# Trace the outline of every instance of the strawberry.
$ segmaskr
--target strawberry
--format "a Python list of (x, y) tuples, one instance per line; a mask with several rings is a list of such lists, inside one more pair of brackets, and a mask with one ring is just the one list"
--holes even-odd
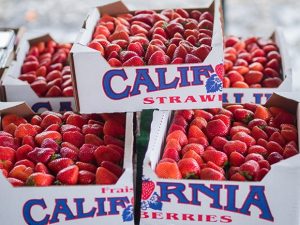
[(289, 158), (293, 156), (298, 154), (299, 153), (295, 146), (291, 145), (292, 144), (287, 144), (284, 149), (283, 154), (284, 159)]
[(36, 173), (33, 173), (28, 177), (26, 181), (26, 185), (31, 186), (49, 186), (53, 184), (55, 178), (52, 175), (44, 173), (38, 172), (34, 172)]
[(175, 161), (171, 160), (172, 161), (160, 161), (157, 165), (155, 171), (155, 172), (159, 178), (174, 179), (181, 179), (182, 177), (181, 173), (180, 172), (177, 164)]
[(237, 140), (233, 141), (229, 141), (224, 145), (223, 150), (226, 155), (227, 153), (227, 156), (230, 156), (231, 153), (236, 151), (242, 154), (243, 155), (245, 154), (247, 150), (247, 146), (244, 142)]
[(283, 158), (281, 154), (277, 152), (273, 152), (267, 157), (267, 161), (268, 161), (270, 165), (274, 164), (282, 160), (283, 160)]
[(180, 58), (185, 59), (187, 54), (188, 54), (186, 49), (181, 45), (179, 45), (175, 50), (173, 55), (173, 59), (178, 58)]
[(145, 53), (143, 48), (141, 44), (138, 42), (133, 42), (135, 43), (130, 43), (127, 48), (128, 51), (132, 51), (136, 53), (137, 53), (137, 55), (141, 57), (144, 56)]
[(23, 159), (18, 161), (17, 161), (14, 166), (23, 165), (27, 167), (29, 167), (34, 168), (35, 166), (35, 164), (29, 160), (27, 159)]
[(80, 170), (78, 173), (78, 183), (80, 184), (84, 184), (84, 185), (88, 184), (92, 184), (94, 183), (96, 178), (95, 179), (95, 174), (89, 171), (84, 170)]
[(0, 136), (1, 146), (5, 147), (9, 147), (15, 149), (17, 146), (15, 144), (14, 138), (9, 136)]
[(82, 162), (90, 163), (95, 161), (95, 158), (94, 153), (97, 147), (97, 146), (89, 144), (83, 144), (80, 149), (78, 153), (78, 159)]
[(222, 64), (218, 64), (217, 66), (216, 64), (215, 71), (218, 76), (220, 80), (223, 80), (224, 74), (224, 65)]
[(197, 118), (194, 118), (190, 124), (191, 126), (194, 125), (198, 127), (200, 129), (205, 128), (207, 126), (207, 122), (204, 118), (200, 117), (195, 117)]
[(69, 166), (74, 164), (73, 160), (72, 160), (69, 158), (57, 158), (59, 159), (52, 160), (52, 161), (48, 163), (48, 168), (55, 174), (56, 174), (61, 170)]
[(261, 181), (269, 171), (269, 170), (265, 168), (261, 168), (258, 172), (257, 176), (255, 180), (257, 181)]
[(252, 120), (254, 116), (254, 113), (252, 111), (244, 109), (237, 109), (233, 112), (235, 120), (243, 122), (248, 124), (248, 122)]
[(191, 143), (186, 145), (182, 148), (181, 153), (181, 155), (185, 155), (188, 151), (195, 151), (196, 154), (197, 152), (197, 154), (202, 156), (203, 152), (204, 154), (204, 149), (203, 145), (195, 143)]
[(166, 140), (167, 142), (171, 139), (175, 139), (179, 141), (177, 142), (179, 142), (181, 146), (185, 146), (188, 142), (187, 137), (185, 133), (179, 130), (175, 130), (177, 131), (174, 131), (167, 136)]
[(161, 51), (156, 51), (156, 52), (152, 54), (150, 58), (149, 57), (148, 65), (162, 65), (167, 64), (167, 62), (165, 56), (166, 56), (165, 53), (164, 53)]
[(125, 134), (125, 127), (117, 121), (113, 120), (107, 120), (104, 125), (103, 130), (104, 135), (109, 135), (118, 138), (124, 138)]
[(253, 160), (257, 162), (264, 160), (264, 158), (261, 154), (255, 153), (250, 153), (246, 156), (245, 161)]
[(62, 138), (64, 142), (68, 142), (76, 146), (77, 147), (81, 147), (84, 142), (84, 138), (83, 134), (77, 131), (69, 131), (64, 133), (63, 134), (63, 138)]
[(16, 161), (15, 160), (16, 154), (15, 150), (9, 147), (6, 147), (0, 146), (0, 161), (4, 161), (8, 160), (12, 162)]
[(104, 161), (100, 164), (102, 165), (100, 166), (105, 168), (117, 176), (118, 178), (121, 177), (122, 173), (123, 173), (123, 169), (119, 166), (109, 161)]
[(116, 183), (118, 179), (116, 175), (115, 175), (111, 172), (105, 168), (103, 167), (98, 167), (97, 171), (96, 172), (96, 184), (103, 184), (107, 185), (114, 184)]
[(45, 164), (44, 164), (40, 162), (39, 162), (35, 165), (34, 170), (34, 172), (37, 172), (49, 174), (49, 171)]
[(40, 162), (45, 164), (50, 161), (51, 157), (55, 154), (55, 151), (53, 149), (49, 148), (39, 148), (37, 147), (32, 150), (32, 151), (27, 154), (28, 160), (29, 158), (32, 162), (36, 163)]
[(185, 158), (192, 158), (196, 160), (199, 166), (203, 165), (204, 163), (204, 162), (200, 155), (195, 152), (194, 150), (190, 150), (183, 154), (182, 158), (184, 159)]
[(267, 149), (262, 146), (258, 145), (251, 145), (253, 146), (249, 147), (248, 152), (248, 154), (255, 153), (259, 154), (263, 156), (267, 156), (268, 152)]
[(238, 140), (244, 142), (247, 146), (248, 147), (252, 146), (252, 145), (256, 144), (256, 143), (255, 139), (248, 134), (244, 132), (239, 132), (237, 133), (233, 136), (232, 137), (233, 142), (234, 140)]
[(282, 147), (285, 146), (286, 142), (283, 136), (278, 132), (274, 132), (269, 138), (269, 141), (274, 141), (281, 145)]
[(25, 185), (24, 182), (15, 178), (8, 177), (7, 179), (11, 185), (13, 185), (15, 187), (24, 186)]
[(78, 166), (74, 165), (71, 165), (59, 171), (56, 177), (56, 178), (61, 184), (68, 185), (73, 185), (77, 184), (78, 180), (79, 173), (79, 169)]
[(209, 138), (212, 139), (216, 136), (225, 136), (228, 132), (228, 128), (225, 124), (221, 119), (215, 119), (217, 120), (212, 120), (208, 122), (206, 129), (206, 132)]
[(86, 134), (84, 139), (84, 143), (87, 144), (91, 144), (97, 146), (103, 145), (104, 144), (103, 140), (94, 134)]
[(166, 148), (168, 149), (165, 149), (163, 154), (162, 159), (167, 158), (173, 159), (174, 161), (178, 162), (180, 159), (179, 153), (176, 149), (170, 148)]
[(230, 166), (234, 166), (238, 167), (242, 165), (245, 161), (245, 157), (240, 153), (236, 151), (233, 152), (232, 151), (229, 157), (229, 160)]
[(254, 180), (256, 177), (258, 173), (259, 169), (259, 165), (256, 161), (252, 160), (248, 160), (250, 161), (247, 161), (241, 165), (239, 170), (241, 174), (242, 174), (249, 180)]
[(153, 181), (147, 180), (143, 180), (142, 185), (142, 191), (141, 198), (142, 200), (146, 200), (150, 198), (151, 197), (153, 192), (154, 192), (155, 187), (155, 183)]
[(78, 161), (74, 164), (77, 166), (78, 166), (80, 172), (80, 170), (84, 170), (89, 171), (93, 173), (96, 173), (97, 168), (94, 164), (82, 162), (81, 161)]
[(265, 121), (269, 121), (270, 117), (270, 113), (268, 109), (266, 107), (259, 105), (258, 105), (256, 109), (254, 114), (254, 118), (256, 118), (257, 120), (257, 118)]
[(212, 162), (216, 164), (217, 166), (222, 167), (227, 163), (228, 159), (227, 155), (223, 152), (215, 150), (207, 150), (202, 154), (202, 158), (207, 162), (211, 161)]
[(37, 143), (37, 144), (41, 145), (44, 139), (49, 138), (50, 138), (57, 142), (61, 142), (62, 138), (61, 134), (56, 131), (45, 131), (41, 133), (40, 133), (35, 136), (35, 140)]
[(47, 139), (44, 139), (41, 145), (42, 148), (51, 148), (56, 152), (60, 151), (59, 150), (59, 145), (54, 140), (50, 138), (45, 138)]
[(220, 136), (216, 136), (212, 139), (211, 144), (212, 146), (218, 150), (221, 151), (223, 150), (224, 145), (228, 142), (226, 138)]
[(269, 141), (267, 144), (266, 149), (268, 150), (268, 154), (271, 154), (273, 152), (278, 152), (281, 156), (283, 153), (283, 149), (278, 143), (273, 141)]
[(242, 126), (239, 125), (231, 127), (230, 132), (229, 132), (231, 137), (240, 132), (243, 132), (247, 134), (250, 134), (251, 132), (249, 129), (249, 128)]
[(243, 175), (239, 173), (236, 173), (234, 174), (230, 177), (231, 182), (232, 181), (246, 181), (245, 175), (244, 177)]
[(192, 179), (199, 178), (200, 168), (197, 161), (195, 159), (191, 158), (183, 158), (185, 159), (181, 159), (178, 163), (178, 167), (183, 178), (186, 179)]
[(28, 124), (22, 124), (18, 125), (18, 126), (15, 131), (15, 137), (19, 138), (23, 138), (25, 136), (34, 136), (38, 133), (37, 132), (33, 126), (34, 125)]
[(85, 121), (83, 117), (82, 116), (82, 115), (75, 114), (71, 114), (66, 120), (66, 124), (68, 124), (76, 126), (80, 128), (82, 128), (82, 127), (85, 123)]
[(29, 176), (33, 173), (33, 168), (25, 166), (26, 165), (17, 165), (9, 172), (8, 176), (14, 178), (18, 179), (24, 182), (26, 181)]
[(210, 168), (205, 168), (201, 170), (200, 177), (203, 180), (225, 180), (225, 179), (224, 175), (220, 172), (217, 171), (217, 170)]
[(94, 152), (94, 156), (96, 160), (98, 165), (99, 165), (104, 161), (109, 161), (118, 164), (120, 164), (122, 160), (122, 156), (121, 155), (117, 150), (110, 148), (106, 146), (99, 146)]
[(190, 126), (190, 127), (188, 131), (188, 137), (191, 138), (198, 138), (202, 137), (206, 139), (207, 139), (207, 138), (204, 132), (196, 126), (194, 125)]

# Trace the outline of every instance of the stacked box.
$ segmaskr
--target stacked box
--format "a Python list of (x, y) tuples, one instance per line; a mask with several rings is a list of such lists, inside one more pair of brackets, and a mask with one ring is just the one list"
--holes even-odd
[[(133, 119), (134, 117), (132, 113), (127, 113), (126, 118), (125, 148), (123, 163), (124, 172), (115, 185), (93, 185), (59, 186), (35, 187), (13, 187), (1, 173), (0, 178), (1, 193), (0, 197), (2, 204), (0, 206), (0, 217), (4, 219), (1, 224), (49, 224), (53, 223), (70, 224), (116, 224), (124, 223), (133, 225), (133, 204), (132, 200), (134, 195), (133, 180), (133, 167), (132, 163), (133, 151)], [(1, 116), (8, 114), (14, 114), (26, 117), (35, 114), (26, 104), (21, 102), (17, 103), (9, 102), (4, 103), (0, 102), (0, 109)]]
[(282, 74), (280, 74), (280, 78), (284, 81), (276, 88), (268, 88), (264, 87), (258, 88), (224, 88), (223, 93), (223, 103), (243, 103), (252, 102), (258, 104), (265, 104), (274, 92), (286, 92), (292, 90), (292, 84), (293, 80), (292, 75), (292, 71), (287, 51), (286, 44), (283, 33), (280, 29), (276, 29), (267, 39), (274, 41), (277, 45), (279, 49), (281, 56), (281, 60)]
[(4, 101), (14, 102), (15, 101), (24, 101), (36, 112), (41, 112), (45, 110), (56, 111), (56, 112), (65, 111), (76, 110), (75, 102), (73, 97), (41, 97), (33, 90), (28, 82), (18, 79), (21, 74), (21, 69), (25, 58), (27, 53), (31, 46), (36, 44), (42, 41), (48, 41), (54, 39), (49, 35), (45, 35), (32, 39), (22, 39), (16, 51), (16, 55), (15, 59), (4, 72), (1, 79), (1, 87), (4, 91)]
[[(215, 1), (208, 7), (200, 8), (199, 11), (208, 10), (214, 17), (212, 40), (212, 49), (207, 57), (202, 63), (180, 64), (177, 65), (173, 64), (153, 66), (111, 67), (100, 52), (87, 46), (91, 40), (97, 22), (102, 15), (107, 14), (113, 16), (131, 12), (121, 1), (93, 9), (88, 15), (76, 40), (71, 51), (71, 63), (73, 74), (75, 97), (80, 112), (99, 112), (104, 111), (108, 112), (139, 111), (143, 109), (159, 109), (163, 110), (178, 109), (185, 109), (220, 106), (221, 100), (222, 84), (216, 73), (216, 68), (221, 67), (223, 62), (223, 44), (220, 7), (220, 1)], [(120, 107), (120, 104), (126, 105), (126, 107)], [(185, 9), (189, 12), (193, 9)], [(90, 104), (95, 102), (99, 104)]]

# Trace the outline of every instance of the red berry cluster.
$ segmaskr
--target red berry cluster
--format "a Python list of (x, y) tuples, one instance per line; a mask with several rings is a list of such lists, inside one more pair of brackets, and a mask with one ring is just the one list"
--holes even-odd
[(38, 96), (43, 97), (73, 97), (73, 91), (71, 75), (70, 66), (67, 65), (68, 61), (67, 61), (69, 52), (72, 46), (71, 44), (59, 44), (51, 40), (46, 42), (40, 42), (32, 46), (31, 47), (25, 59), (21, 69), (21, 73), (22, 73), (19, 77), (20, 80), (27, 81)]
[(184, 179), (223, 180), (246, 181), (261, 181), (271, 168), (271, 165), (285, 159), (298, 154), (298, 148), (297, 143), (298, 137), (296, 125), (296, 117), (290, 113), (278, 107), (273, 107), (267, 108), (261, 105), (252, 104), (248, 103), (243, 105), (229, 105), (222, 109), (196, 110), (188, 110), (176, 111), (170, 126), (168, 132), (162, 158), (159, 162), (156, 168), (156, 174), (161, 178)]
[(189, 12), (183, 9), (166, 9), (159, 13), (151, 10), (136, 11), (132, 14), (128, 13), (114, 17), (105, 15), (99, 19), (94, 32), (92, 41), (87, 45), (90, 47), (99, 51), (107, 59), (109, 64), (114, 67), (127, 66), (159, 65), (168, 64), (195, 63), (202, 63), (211, 50), (213, 22), (213, 16), (209, 11), (202, 12), (195, 10)]
[(272, 39), (267, 40), (260, 38), (254, 37), (243, 39), (232, 36), (225, 38), (225, 49), (224, 56), (225, 60), (224, 64), (225, 70), (225, 77), (223, 81), (223, 85), (226, 89), (230, 87), (237, 88), (259, 88), (263, 87), (268, 88), (277, 88), (282, 82), (282, 75), (281, 56), (278, 47)]
[(31, 119), (27, 120), (14, 114), (8, 114), (3, 117), (2, 122), (3, 131), (0, 131), (0, 169), (4, 175), (13, 186), (47, 186), (55, 184), (69, 185), (82, 184), (115, 184), (123, 171), (122, 166), (124, 154), (125, 118), (125, 114), (99, 114), (81, 115), (70, 112), (66, 112), (63, 114), (47, 111), (39, 115), (34, 115)]

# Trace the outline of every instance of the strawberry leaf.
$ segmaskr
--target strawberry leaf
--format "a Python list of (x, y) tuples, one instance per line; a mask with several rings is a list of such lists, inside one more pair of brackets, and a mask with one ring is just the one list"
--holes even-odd
[(134, 206), (130, 205), (129, 206), (125, 208), (122, 214), (123, 222), (125, 222), (132, 221), (134, 218), (134, 212), (133, 207)]
[(214, 93), (220, 91), (222, 91), (222, 82), (216, 74), (214, 74), (209, 78), (207, 79), (205, 87), (206, 87), (207, 93)]
[(159, 197), (157, 193), (155, 192), (152, 196), (148, 202), (149, 206), (149, 208), (153, 209), (154, 210), (162, 210), (162, 204), (159, 200)]

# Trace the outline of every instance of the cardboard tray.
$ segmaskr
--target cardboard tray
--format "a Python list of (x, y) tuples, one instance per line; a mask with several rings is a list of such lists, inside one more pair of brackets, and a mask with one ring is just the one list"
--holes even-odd
[[(141, 224), (146, 225), (185, 225), (201, 224), (205, 225), (212, 224), (222, 224), (226, 223), (234, 225), (268, 225), (266, 224), (281, 225), (285, 224), (294, 225), (299, 224), (299, 218), (300, 196), (299, 186), (300, 182), (297, 178), (300, 174), (300, 154), (273, 165), (271, 170), (261, 182), (244, 182), (222, 181), (192, 180), (184, 180), (161, 179), (157, 177), (154, 171), (156, 165), (161, 158), (164, 142), (171, 116), (171, 112), (163, 112), (155, 111), (152, 123), (149, 145), (143, 165), (143, 173), (144, 179), (149, 179), (155, 183), (154, 198), (146, 203), (141, 202), (142, 206), (141, 213)], [(276, 106), (284, 108), (289, 111), (296, 114), (298, 119), (298, 133), (299, 131), (299, 123), (300, 107), (299, 100), (297, 101), (284, 97), (279, 94), (274, 94), (267, 103), (267, 106)]]
[(282, 66), (282, 77), (283, 81), (278, 88), (223, 88), (223, 103), (243, 103), (252, 102), (258, 104), (265, 104), (274, 92), (287, 92), (292, 90), (292, 84), (293, 80), (292, 75), (292, 69), (290, 64), (290, 60), (287, 51), (287, 45), (285, 40), (284, 35), (281, 29), (277, 29), (268, 37), (276, 43), (279, 49), (282, 58), (281, 62)]
[(2, 99), (4, 101), (12, 102), (19, 101), (24, 101), (36, 112), (41, 112), (45, 110), (54, 111), (58, 112), (61, 111), (75, 111), (76, 107), (74, 97), (39, 97), (33, 90), (27, 82), (18, 79), (21, 73), (21, 68), (25, 58), (30, 46), (41, 41), (48, 41), (53, 39), (49, 34), (45, 34), (45, 35), (37, 37), (33, 39), (22, 39), (16, 50), (15, 60), (11, 62), (10, 66), (5, 70), (0, 81), (0, 85), (2, 88), (4, 93)]
[[(21, 224), (46, 224), (50, 223), (67, 224), (104, 224), (119, 225), (124, 222), (129, 225), (134, 225), (132, 200), (134, 196), (133, 175), (133, 144), (134, 140), (133, 131), (133, 125), (134, 113), (127, 113), (126, 118), (125, 151), (123, 167), (125, 170), (115, 185), (87, 185), (65, 186), (33, 187), (13, 187), (1, 173), (0, 176), (0, 186), (1, 190), (0, 195), (0, 216), (2, 225)], [(34, 114), (26, 104), (22, 102), (8, 102), (4, 103), (0, 102), (0, 111), (1, 115), (13, 113), (23, 116), (29, 116)]]
[[(86, 46), (91, 40), (97, 22), (103, 13), (113, 15), (130, 12), (122, 2), (117, 2), (103, 6), (97, 7), (90, 11), (71, 50), (71, 64), (74, 83), (74, 87), (76, 103), (79, 111), (83, 113), (96, 112), (111, 112), (140, 111), (144, 109), (160, 109), (164, 110), (177, 109), (208, 108), (221, 106), (221, 98), (222, 91), (220, 79), (214, 80), (217, 77), (215, 73), (215, 66), (223, 63), (223, 38), (220, 0), (215, 0), (209, 5), (198, 10), (209, 10), (214, 16), (214, 24), (212, 42), (212, 50), (203, 63), (199, 64), (190, 64), (150, 66), (112, 68), (101, 54), (97, 51)], [(219, 86), (213, 90), (210, 89), (209, 79)], [(200, 7), (196, 4), (195, 8)], [(189, 11), (193, 9), (186, 9)]]

